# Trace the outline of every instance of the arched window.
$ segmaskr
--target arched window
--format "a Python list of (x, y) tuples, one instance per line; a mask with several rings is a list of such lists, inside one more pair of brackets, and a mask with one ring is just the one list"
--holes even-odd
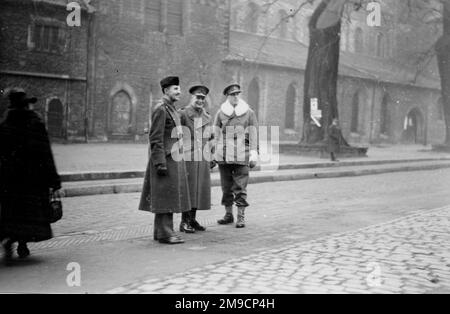
[(380, 120), (380, 134), (387, 135), (389, 135), (390, 129), (390, 124), (389, 107), (388, 109), (389, 103), (389, 97), (386, 93), (383, 98), (381, 105)]
[(358, 133), (359, 129), (359, 105), (359, 92), (358, 92), (354, 94), (352, 101), (352, 106), (351, 125), (351, 132), (354, 133)]
[(409, 112), (405, 119), (405, 122), (403, 138), (404, 142), (408, 143), (417, 144), (423, 144), (425, 141), (425, 131), (424, 120), (423, 115), (419, 109), (415, 108)]
[(364, 37), (363, 31), (361, 28), (357, 28), (355, 31), (354, 44), (355, 49), (355, 53), (363, 53), (364, 51)]
[(111, 120), (110, 122), (112, 135), (126, 135), (130, 134), (131, 130), (132, 116), (132, 104), (131, 99), (128, 93), (122, 90), (115, 94), (112, 101), (111, 112)]
[(278, 14), (279, 16), (279, 37), (284, 39), (287, 38), (288, 28), (289, 18), (288, 20), (288, 15), (285, 10), (280, 10)]
[(386, 46), (385, 44), (386, 40), (385, 36), (381, 33), (378, 33), (376, 42), (377, 42), (376, 52), (376, 56), (382, 58), (386, 57), (385, 56)]
[(47, 116), (47, 124), (48, 132), (51, 137), (59, 138), (63, 137), (64, 133), (63, 125), (64, 115), (64, 110), (63, 105), (59, 99), (53, 99), (48, 103)]
[(285, 118), (285, 129), (294, 129), (296, 128), (295, 123), (295, 116), (296, 102), (297, 94), (296, 89), (294, 83), (292, 83), (289, 87), (287, 91), (286, 99)]
[(260, 90), (258, 80), (257, 78), (254, 78), (251, 82), (248, 89), (248, 100), (249, 104), (259, 118), (259, 112), (260, 94)]
[(260, 16), (260, 8), (256, 3), (252, 2), (248, 4), (247, 12), (244, 23), (245, 27), (245, 31), (252, 33), (258, 33), (258, 28)]

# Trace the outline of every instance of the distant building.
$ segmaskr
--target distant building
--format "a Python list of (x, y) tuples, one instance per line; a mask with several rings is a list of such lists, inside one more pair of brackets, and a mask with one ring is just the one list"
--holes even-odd
[[(79, 28), (68, 28), (66, 21), (67, 13), (66, 8), (67, 0), (43, 0), (39, 1), (23, 0), (1, 0), (0, 5), (0, 24), (1, 28), (0, 53), (0, 86), (2, 90), (17, 86), (25, 88), (28, 93), (39, 98), (36, 109), (46, 121), (51, 137), (61, 139), (82, 137), (84, 128), (84, 112), (86, 100), (87, 64), (87, 55), (88, 39), (86, 23)], [(7, 104), (4, 98), (0, 106), (0, 111), (4, 111)], [(82, 15), (83, 19), (87, 19), (87, 11), (83, 8)]]
[[(303, 89), (308, 43), (308, 20), (314, 8), (308, 5), (293, 16), (299, 1), (283, 0), (267, 8), (262, 0), (95, 0), (91, 2), (97, 11), (91, 15), (84, 10), (81, 28), (70, 28), (64, 23), (68, 13), (65, 8), (66, 0), (2, 0), (0, 4), (1, 47), (0, 56), (0, 88), (22, 85), (41, 99), (38, 109), (46, 119), (53, 136), (65, 138), (70, 141), (83, 140), (86, 134), (90, 140), (103, 141), (119, 140), (131, 141), (144, 139), (152, 106), (161, 95), (159, 80), (166, 75), (180, 75), (185, 96), (179, 105), (184, 106), (188, 100), (187, 90), (190, 84), (201, 82), (211, 87), (210, 110), (213, 114), (223, 100), (222, 89), (228, 83), (236, 81), (242, 84), (245, 98), (256, 111), (262, 125), (280, 126), (282, 140), (297, 141), (301, 140), (303, 125)], [(365, 12), (354, 13), (343, 22), (341, 46), (342, 50), (338, 96), (340, 116), (346, 138), (353, 143), (439, 143), (444, 141), (445, 131), (438, 73), (423, 73), (415, 79), (415, 71), (394, 61), (415, 41), (404, 37), (408, 25), (400, 23), (394, 2), (385, 0), (383, 25), (379, 27), (367, 27)]]

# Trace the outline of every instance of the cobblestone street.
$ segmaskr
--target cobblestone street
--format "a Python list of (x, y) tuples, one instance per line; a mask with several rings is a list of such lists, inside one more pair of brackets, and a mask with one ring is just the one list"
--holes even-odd
[(162, 279), (151, 279), (110, 291), (112, 293), (217, 294), (276, 294), (309, 293), (424, 293), (432, 291), (438, 287), (450, 289), (450, 206), (410, 216), (391, 222), (348, 233), (335, 235), (308, 242), (286, 246), (282, 248), (270, 250), (225, 262), (191, 270), (184, 273)]
[[(395, 173), (371, 176), (255, 184), (249, 187), (248, 227), (240, 231), (232, 226), (218, 226), (215, 221), (223, 215), (218, 187), (213, 189), (213, 210), (199, 213), (200, 221), (209, 228), (206, 233), (185, 236), (187, 244), (179, 246), (165, 246), (152, 241), (153, 215), (137, 211), (139, 194), (104, 195), (64, 199), (65, 217), (54, 227), (55, 239), (30, 246), (33, 256), (26, 262), (19, 262), (12, 267), (0, 266), (0, 292), (49, 292), (82, 293), (123, 292), (174, 293), (180, 290), (187, 293), (235, 293), (239, 292), (262, 293), (361, 293), (366, 292), (399, 293), (450, 292), (449, 261), (450, 170)], [(82, 287), (67, 287), (67, 264), (74, 262), (82, 267)]]

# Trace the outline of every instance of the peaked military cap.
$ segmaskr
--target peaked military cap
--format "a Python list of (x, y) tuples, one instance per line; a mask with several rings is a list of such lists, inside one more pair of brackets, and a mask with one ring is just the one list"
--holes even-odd
[(231, 94), (238, 93), (242, 93), (241, 88), (239, 84), (233, 84), (227, 87), (226, 87), (223, 93), (226, 97), (227, 96)]
[(210, 90), (205, 86), (201, 85), (197, 85), (190, 88), (189, 93), (193, 95), (200, 95), (205, 97), (209, 94)]

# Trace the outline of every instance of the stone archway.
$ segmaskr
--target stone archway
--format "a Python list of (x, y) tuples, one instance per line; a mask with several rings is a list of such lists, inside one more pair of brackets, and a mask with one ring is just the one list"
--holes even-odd
[(108, 111), (108, 134), (112, 139), (127, 140), (132, 139), (132, 138), (136, 131), (136, 124), (137, 98), (135, 93), (131, 86), (125, 83), (117, 83), (110, 93), (110, 107)]
[(410, 110), (406, 116), (404, 121), (403, 138), (403, 142), (407, 144), (425, 144), (425, 123), (424, 116), (418, 108), (413, 108), (415, 109)]

